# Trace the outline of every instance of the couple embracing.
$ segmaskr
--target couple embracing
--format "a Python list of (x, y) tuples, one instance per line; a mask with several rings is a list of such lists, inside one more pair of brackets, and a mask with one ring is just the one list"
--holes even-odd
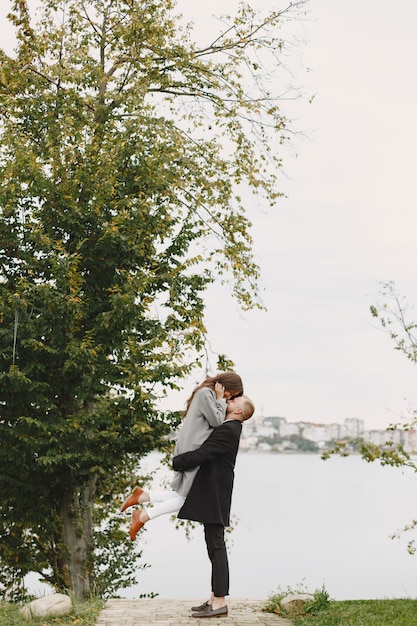
[(174, 451), (173, 467), (175, 472), (170, 491), (153, 491), (135, 487), (122, 506), (121, 512), (132, 506), (155, 502), (153, 508), (134, 509), (129, 535), (132, 542), (143, 525), (162, 514), (178, 513), (178, 518), (201, 522), (204, 526), (204, 535), (212, 570), (211, 581), (211, 593), (209, 599), (201, 605), (192, 608), (192, 617), (222, 617), (228, 614), (226, 599), (229, 593), (229, 567), (224, 535), (225, 527), (229, 525), (235, 463), (243, 423), (253, 415), (254, 406), (250, 399), (243, 394), (243, 386), (240, 376), (233, 372), (225, 372), (209, 378), (195, 388), (186, 405), (185, 416)]

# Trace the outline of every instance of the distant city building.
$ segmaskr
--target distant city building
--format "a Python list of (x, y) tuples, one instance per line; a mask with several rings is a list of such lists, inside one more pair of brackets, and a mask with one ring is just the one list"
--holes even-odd
[(273, 417), (268, 417), (264, 418), (264, 423), (269, 425), (273, 427), (280, 435), (281, 433), (281, 425), (287, 423), (287, 421), (285, 417), (279, 417), (271, 416)]
[(324, 424), (304, 423), (302, 429), (300, 429), (300, 434), (306, 439), (308, 439), (317, 443), (327, 440), (328, 434), (327, 430), (327, 426)]
[(365, 440), (368, 442), (378, 446), (383, 446), (386, 442), (388, 438), (388, 433), (384, 430), (370, 430), (365, 433)]
[(344, 422), (346, 429), (346, 433), (347, 437), (352, 438), (358, 438), (362, 436), (364, 432), (364, 421), (356, 418), (345, 418)]
[(300, 431), (300, 427), (298, 423), (292, 423), (284, 422), (286, 423), (281, 423), (280, 427), (280, 431), (279, 433), (281, 437), (288, 437), (292, 435), (298, 435), (300, 434), (299, 429)]
[(361, 438), (370, 443), (383, 447), (390, 441), (397, 445), (402, 445), (407, 452), (417, 453), (417, 429), (404, 430), (400, 428), (396, 430), (376, 429), (366, 431), (363, 420), (356, 418), (346, 418), (343, 424), (334, 423), (328, 424), (301, 421), (295, 422), (288, 422), (286, 418), (281, 416), (268, 416), (258, 415), (244, 425), (240, 447), (244, 450), (256, 449), (265, 451), (280, 452), (294, 452), (298, 450), (309, 449), (302, 445), (303, 440), (309, 440), (321, 450), (331, 447), (337, 441), (354, 441)]
[(417, 453), (417, 430), (413, 429), (408, 429), (410, 430), (405, 431), (406, 440), (404, 445), (407, 451)]
[(332, 423), (327, 425), (327, 440), (329, 441), (340, 440), (346, 437), (346, 432), (347, 430), (345, 425), (341, 425), (336, 423)]

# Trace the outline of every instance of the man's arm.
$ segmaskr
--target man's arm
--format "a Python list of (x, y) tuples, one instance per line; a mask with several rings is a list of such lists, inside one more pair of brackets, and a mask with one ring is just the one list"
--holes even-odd
[(214, 430), (207, 439), (198, 449), (180, 454), (174, 457), (173, 462), (173, 467), (175, 471), (181, 471), (188, 470), (212, 460), (216, 457), (226, 453), (233, 447), (235, 438), (233, 428), (227, 424), (223, 424)]

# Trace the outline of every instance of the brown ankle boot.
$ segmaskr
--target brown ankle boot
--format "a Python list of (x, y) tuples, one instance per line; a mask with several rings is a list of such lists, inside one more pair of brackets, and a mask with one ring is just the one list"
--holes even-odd
[(129, 533), (130, 539), (133, 542), (138, 532), (142, 527), (145, 523), (140, 521), (140, 517), (141, 511), (139, 510), (135, 510), (132, 514), (132, 520)]
[(126, 509), (139, 503), (139, 499), (144, 490), (137, 486), (133, 489), (133, 491), (132, 492), (124, 502), (121, 508), (120, 507), (120, 512), (122, 512), (126, 510)]

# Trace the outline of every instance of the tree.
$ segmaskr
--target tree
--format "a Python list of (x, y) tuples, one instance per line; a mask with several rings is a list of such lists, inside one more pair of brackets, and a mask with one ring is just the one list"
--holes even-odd
[(153, 449), (162, 446), (179, 416), (158, 411), (158, 400), (202, 359), (205, 340), (203, 291), (216, 279), (231, 282), (233, 294), (244, 309), (261, 306), (257, 287), (259, 272), (251, 251), (250, 223), (239, 194), (244, 186), (261, 195), (272, 205), (279, 197), (277, 173), (282, 161), (277, 147), (287, 139), (288, 124), (279, 107), (277, 95), (267, 90), (268, 79), (261, 66), (270, 54), (277, 69), (284, 44), (278, 29), (301, 10), (303, 1), (263, 17), (243, 3), (214, 41), (201, 48), (192, 42), (191, 31), (175, 15), (173, 0), (42, 0), (41, 20), (34, 24), (26, 0), (12, 0), (10, 16), (18, 37), (15, 57), (0, 51), (0, 210), (0, 361), (0, 420), (1, 562), (18, 577), (35, 570), (58, 589), (71, 589), (78, 598), (91, 593), (100, 569), (94, 542), (99, 528), (114, 507), (135, 461)]
[[(401, 351), (412, 363), (417, 364), (417, 321), (409, 317), (412, 310), (404, 298), (398, 294), (395, 284), (390, 281), (381, 284), (381, 295), (383, 300), (380, 304), (371, 306), (370, 310), (373, 317), (379, 321), (395, 345), (395, 349)], [(404, 434), (417, 431), (417, 409), (413, 408), (410, 417), (390, 425), (386, 430), (386, 440), (382, 446), (360, 439), (353, 442), (356, 449), (365, 461), (370, 462), (378, 461), (382, 466), (407, 467), (417, 473), (417, 465), (415, 457), (406, 450), (401, 440)], [(322, 458), (327, 459), (333, 454), (348, 456), (347, 446), (351, 444), (344, 442), (336, 442), (333, 449), (323, 454)], [(402, 531), (411, 531), (417, 528), (417, 519), (413, 519), (398, 533), (394, 533), (393, 538), (399, 537)], [(411, 539), (408, 544), (408, 551), (412, 554), (416, 552), (415, 540)]]

